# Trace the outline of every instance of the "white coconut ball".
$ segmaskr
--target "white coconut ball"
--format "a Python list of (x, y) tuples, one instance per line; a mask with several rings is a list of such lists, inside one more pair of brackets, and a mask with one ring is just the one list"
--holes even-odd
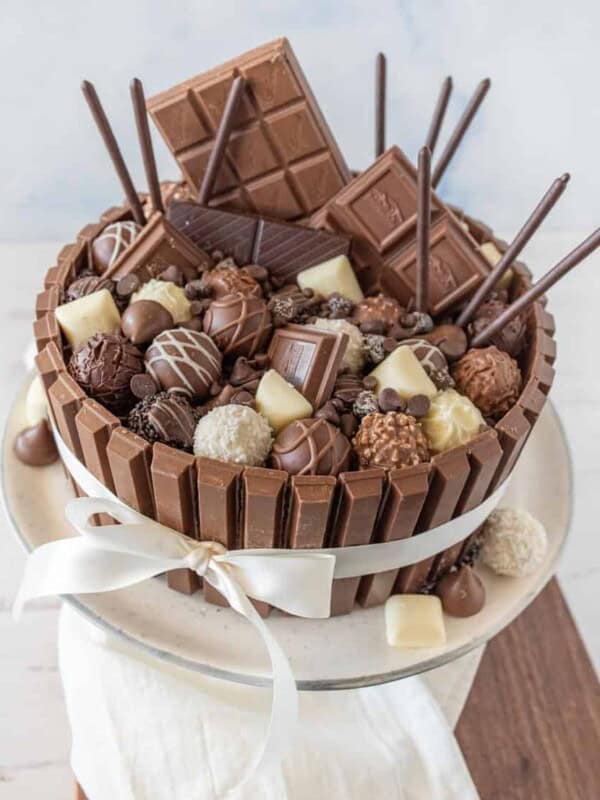
[(249, 466), (262, 466), (270, 453), (273, 438), (271, 428), (264, 416), (247, 406), (232, 404), (215, 408), (197, 422), (194, 437), (194, 455)]
[(495, 510), (489, 517), (484, 525), (481, 555), (483, 562), (498, 574), (513, 577), (524, 577), (533, 573), (543, 562), (547, 549), (547, 536), (544, 526), (528, 512), (521, 509), (504, 508)]
[(190, 302), (186, 296), (183, 288), (178, 286), (174, 282), (152, 279), (141, 286), (139, 290), (132, 295), (130, 302), (131, 303), (141, 300), (150, 300), (158, 303), (171, 313), (175, 324), (189, 321), (191, 318)]
[(349, 372), (355, 374), (361, 373), (365, 361), (363, 338), (362, 334), (356, 326), (342, 319), (325, 319), (319, 318), (314, 323), (314, 327), (340, 334), (342, 333), (348, 336), (349, 341), (338, 372)]

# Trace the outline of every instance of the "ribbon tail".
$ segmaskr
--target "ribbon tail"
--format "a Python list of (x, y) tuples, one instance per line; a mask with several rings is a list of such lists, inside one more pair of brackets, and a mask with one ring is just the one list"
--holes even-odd
[(284, 753), (290, 745), (295, 734), (298, 720), (298, 697), (296, 683), (287, 657), (264, 621), (260, 616), (249, 599), (228, 573), (226, 568), (213, 562), (205, 575), (205, 579), (221, 592), (229, 602), (232, 608), (247, 619), (259, 633), (268, 651), (272, 672), (272, 698), (271, 713), (268, 730), (263, 746), (236, 786), (229, 788), (229, 793), (240, 788), (260, 771), (268, 771), (278, 766)]

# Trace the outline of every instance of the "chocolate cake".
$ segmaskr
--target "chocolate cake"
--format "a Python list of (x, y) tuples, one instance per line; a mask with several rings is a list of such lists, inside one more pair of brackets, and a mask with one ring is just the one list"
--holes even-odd
[[(148, 131), (138, 124), (151, 195), (132, 195), (118, 148), (92, 86), (83, 87), (127, 193), (127, 204), (109, 210), (61, 250), (36, 301), (37, 364), (55, 424), (65, 442), (95, 476), (129, 505), (194, 538), (219, 541), (229, 548), (347, 546), (414, 536), (478, 506), (510, 473), (544, 405), (554, 377), (554, 323), (542, 292), (600, 243), (589, 239), (533, 287), (528, 269), (516, 259), (521, 249), (497, 240), (487, 226), (443, 202), (433, 190), (441, 176), (439, 166), (430, 177), (430, 149), (421, 151), (418, 170), (398, 147), (385, 148), (372, 166), (356, 176), (349, 170), (287, 41), (278, 40), (150, 99), (146, 107), (183, 171), (184, 183), (158, 183)], [(484, 602), (468, 566), (449, 579), (449, 571), (468, 562), (473, 538), (427, 561), (387, 573), (335, 581), (332, 614), (381, 603), (391, 594), (438, 591), (446, 608), (455, 608), (464, 583), (474, 608)], [(565, 179), (539, 205), (518, 244), (522, 247), (565, 188)], [(197, 576), (179, 571), (169, 576), (170, 586), (186, 593), (199, 589)], [(455, 149), (471, 119), (464, 118), (451, 140)], [(136, 82), (138, 120), (144, 93)], [(221, 602), (215, 591), (208, 588), (207, 599)], [(443, 169), (453, 154), (443, 153)]]

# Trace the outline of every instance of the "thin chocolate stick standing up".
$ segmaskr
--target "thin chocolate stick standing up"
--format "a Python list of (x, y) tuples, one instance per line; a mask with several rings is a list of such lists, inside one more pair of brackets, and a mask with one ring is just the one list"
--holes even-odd
[(442, 84), (425, 143), (429, 149), (431, 154), (433, 154), (445, 116), (453, 85), (451, 76), (447, 76)]
[(143, 226), (146, 222), (141, 203), (113, 132), (95, 89), (91, 82), (84, 80), (81, 87), (97, 127), (101, 135), (118, 176), (127, 200), (131, 208), (135, 221)]
[(432, 177), (432, 187), (436, 188), (443, 176), (450, 162), (457, 150), (462, 140), (491, 85), (490, 79), (485, 79), (480, 82), (457, 124), (446, 146), (435, 167)]
[(416, 243), (416, 284), (415, 301), (416, 311), (427, 312), (429, 296), (429, 258), (431, 177), (430, 173), (431, 157), (430, 149), (426, 146), (419, 151), (418, 160), (417, 224)]
[(159, 179), (148, 121), (142, 82), (137, 78), (131, 80), (130, 89), (140, 147), (142, 154), (147, 183), (153, 208), (157, 211), (164, 212)]
[(378, 158), (385, 150), (386, 97), (386, 87), (387, 65), (385, 54), (381, 53), (377, 53), (375, 69), (375, 157)]
[(523, 294), (519, 297), (471, 341), (471, 346), (478, 347), (483, 345), (496, 333), (534, 301), (544, 294), (547, 290), (600, 246), (600, 227), (559, 262)]
[(230, 89), (208, 161), (206, 169), (198, 195), (198, 202), (203, 205), (207, 204), (213, 192), (214, 186), (224, 158), (226, 148), (232, 131), (235, 118), (245, 86), (245, 79), (238, 75), (234, 80)]
[(464, 327), (470, 322), (478, 310), (513, 263), (554, 206), (566, 187), (570, 178), (570, 174), (566, 173), (554, 181), (548, 190), (507, 249), (500, 260), (493, 268), (484, 281), (476, 291), (471, 299), (456, 321), (457, 325)]

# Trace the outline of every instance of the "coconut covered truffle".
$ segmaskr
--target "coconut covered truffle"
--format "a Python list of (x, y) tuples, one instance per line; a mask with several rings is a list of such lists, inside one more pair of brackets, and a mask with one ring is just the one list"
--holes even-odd
[(327, 319), (317, 318), (314, 323), (314, 327), (324, 330), (339, 334), (346, 334), (348, 337), (348, 344), (341, 363), (339, 371), (357, 374), (361, 372), (365, 363), (364, 344), (363, 336), (356, 326), (342, 319)]
[(194, 436), (194, 454), (222, 461), (250, 466), (260, 466), (264, 464), (270, 452), (272, 443), (272, 431), (265, 417), (247, 406), (239, 405), (218, 406), (198, 421)]
[(483, 348), (472, 348), (454, 366), (452, 372), (458, 391), (465, 395), (477, 406), (484, 416), (494, 419), (498, 419), (515, 405), (521, 391), (522, 379), (518, 365), (514, 359), (494, 346)]
[(448, 389), (432, 397), (429, 411), (420, 421), (432, 451), (438, 453), (466, 444), (471, 439), (485, 426), (485, 421), (481, 413), (471, 400), (452, 389)]
[(545, 557), (547, 549), (547, 536), (544, 526), (526, 510), (505, 508), (495, 510), (488, 518), (483, 528), (481, 557), (484, 563), (498, 574), (513, 577), (523, 577), (534, 573), (541, 565)]
[(191, 319), (191, 305), (190, 301), (186, 296), (184, 289), (169, 281), (165, 281), (156, 279), (152, 279), (141, 286), (139, 290), (132, 295), (130, 303), (132, 303), (142, 300), (149, 300), (160, 304), (170, 313), (173, 318), (175, 324), (186, 322)]

